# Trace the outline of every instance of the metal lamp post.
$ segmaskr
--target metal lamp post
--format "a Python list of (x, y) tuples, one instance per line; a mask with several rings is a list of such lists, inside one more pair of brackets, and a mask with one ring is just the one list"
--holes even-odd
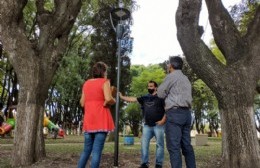
[(3, 46), (1, 40), (0, 43), (0, 58), (2, 58)]
[[(122, 39), (128, 34), (129, 28), (130, 11), (124, 8), (123, 9), (123, 4), (120, 0), (119, 2), (119, 7), (112, 10), (110, 14), (111, 23), (116, 33), (117, 39), (117, 46), (118, 44), (117, 53), (117, 57), (118, 61), (117, 68), (117, 91), (116, 102), (115, 121), (115, 128), (116, 126), (115, 133), (115, 138), (114, 157), (114, 167), (118, 167), (118, 153), (119, 133), (118, 129), (119, 125), (119, 94), (118, 94), (120, 90), (120, 81), (121, 61), (121, 51), (122, 45), (121, 47), (122, 41)], [(117, 22), (116, 28), (115, 25), (114, 27), (113, 20)]]

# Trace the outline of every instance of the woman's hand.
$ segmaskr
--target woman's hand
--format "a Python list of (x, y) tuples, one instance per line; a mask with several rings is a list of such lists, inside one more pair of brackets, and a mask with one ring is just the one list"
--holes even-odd
[(105, 100), (103, 105), (105, 106), (110, 105), (112, 105), (116, 103), (116, 101), (112, 96), (112, 92), (111, 94), (112, 90), (111, 89), (109, 80), (108, 80), (104, 83), (103, 87), (104, 97)]
[(111, 88), (111, 94), (113, 98), (116, 98), (117, 94), (117, 88), (115, 86), (111, 86), (110, 90)]

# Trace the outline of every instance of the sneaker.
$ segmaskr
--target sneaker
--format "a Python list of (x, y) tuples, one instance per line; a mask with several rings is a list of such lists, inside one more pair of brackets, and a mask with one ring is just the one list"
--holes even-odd
[(139, 168), (148, 168), (148, 164), (144, 163), (142, 164), (141, 165)]
[(162, 168), (162, 165), (160, 165), (156, 164), (155, 167), (156, 168)]

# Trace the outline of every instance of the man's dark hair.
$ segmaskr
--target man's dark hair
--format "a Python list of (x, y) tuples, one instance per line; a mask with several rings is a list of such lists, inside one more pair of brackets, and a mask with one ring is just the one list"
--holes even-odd
[(103, 78), (105, 76), (105, 72), (107, 71), (108, 66), (103, 62), (97, 62), (93, 67), (92, 72), (93, 78)]
[(153, 83), (155, 87), (158, 87), (158, 85), (155, 81), (151, 80), (147, 83)]
[(173, 56), (169, 58), (169, 61), (172, 67), (176, 70), (179, 70), (177, 69), (182, 70), (183, 65), (183, 61), (181, 57), (177, 56)]

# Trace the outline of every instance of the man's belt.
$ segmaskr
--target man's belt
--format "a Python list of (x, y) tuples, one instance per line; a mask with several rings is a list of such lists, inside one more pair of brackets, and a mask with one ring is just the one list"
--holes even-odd
[(171, 108), (176, 109), (189, 110), (191, 108), (188, 107), (178, 106), (174, 106)]

